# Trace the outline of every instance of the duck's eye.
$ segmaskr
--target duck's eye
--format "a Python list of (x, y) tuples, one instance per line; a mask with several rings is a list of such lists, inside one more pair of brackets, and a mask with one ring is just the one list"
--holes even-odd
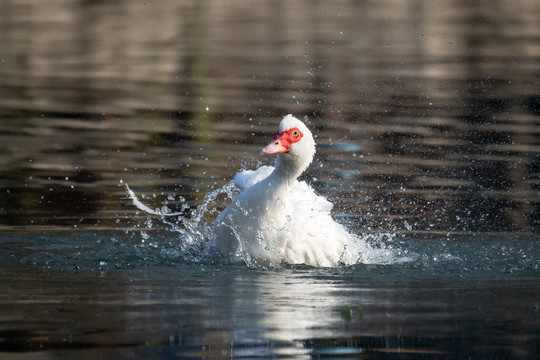
[(292, 133), (293, 136), (296, 137), (299, 135), (299, 131), (298, 130), (294, 130)]

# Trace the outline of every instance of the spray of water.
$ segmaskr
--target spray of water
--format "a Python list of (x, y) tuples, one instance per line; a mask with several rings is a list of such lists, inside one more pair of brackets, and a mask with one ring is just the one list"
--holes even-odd
[[(152, 209), (143, 203), (127, 184), (125, 185), (128, 196), (134, 206), (148, 214), (158, 217), (161, 222), (168, 227), (169, 231), (177, 235), (177, 240), (175, 249), (164, 250), (164, 255), (177, 256), (180, 252), (185, 260), (192, 262), (209, 261), (214, 262), (218, 259), (223, 262), (233, 260), (242, 261), (250, 267), (260, 267), (256, 260), (252, 258), (241, 242), (235, 254), (227, 259), (217, 250), (216, 239), (212, 222), (207, 219), (214, 218), (219, 212), (217, 199), (224, 196), (226, 200), (231, 201), (241, 192), (232, 181), (207, 193), (202, 203), (195, 208), (191, 208), (186, 204), (181, 207), (191, 211), (171, 212), (166, 206), (156, 209)], [(351, 234), (347, 248), (343, 251), (342, 263), (348, 265), (357, 263), (385, 265), (412, 261), (415, 255), (400, 250), (394, 243), (395, 235), (390, 233), (360, 235)], [(260, 242), (266, 239), (259, 239)]]

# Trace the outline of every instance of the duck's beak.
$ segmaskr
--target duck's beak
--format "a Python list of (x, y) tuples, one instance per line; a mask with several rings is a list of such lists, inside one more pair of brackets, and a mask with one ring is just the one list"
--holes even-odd
[(287, 153), (289, 152), (289, 148), (283, 145), (280, 135), (276, 135), (276, 136), (272, 142), (265, 147), (259, 150), (259, 154), (272, 154)]

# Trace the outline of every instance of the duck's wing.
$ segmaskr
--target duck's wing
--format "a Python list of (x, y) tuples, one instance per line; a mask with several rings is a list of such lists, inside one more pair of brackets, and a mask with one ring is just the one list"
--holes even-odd
[(296, 181), (293, 186), (292, 191), (292, 195), (293, 213), (306, 215), (316, 213), (329, 214), (333, 207), (332, 203), (322, 196), (318, 195), (305, 181)]
[(335, 266), (341, 263), (354, 264), (358, 258), (358, 254), (348, 248), (352, 246), (353, 237), (342, 224), (338, 223), (331, 217), (332, 203), (323, 196), (319, 195), (304, 181), (297, 181), (293, 187), (293, 196), (291, 222), (295, 225), (289, 229), (293, 234), (288, 236), (293, 240), (287, 242), (285, 252), (289, 263), (303, 263), (318, 266)]
[(274, 168), (273, 166), (262, 166), (256, 170), (245, 170), (240, 172), (236, 174), (233, 180), (234, 184), (242, 190), (245, 190), (251, 187), (257, 183), (265, 179), (273, 172)]

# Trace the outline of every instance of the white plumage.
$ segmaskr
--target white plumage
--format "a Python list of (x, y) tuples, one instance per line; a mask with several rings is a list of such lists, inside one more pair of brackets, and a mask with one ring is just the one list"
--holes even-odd
[(342, 264), (354, 264), (360, 256), (353, 251), (354, 236), (348, 233), (344, 227), (333, 220), (330, 214), (333, 205), (323, 197), (316, 194), (307, 183), (297, 180), (298, 176), (309, 166), (315, 153), (315, 145), (311, 132), (302, 122), (291, 115), (286, 115), (280, 123), (278, 132), (273, 141), (259, 152), (267, 154), (277, 154), (274, 167), (264, 166), (254, 171), (248, 170), (238, 173), (233, 180), (242, 191), (228, 207), (221, 212), (214, 224), (217, 244), (221, 251), (235, 261), (243, 260), (262, 265), (276, 265), (281, 263), (302, 264), (327, 267)]

